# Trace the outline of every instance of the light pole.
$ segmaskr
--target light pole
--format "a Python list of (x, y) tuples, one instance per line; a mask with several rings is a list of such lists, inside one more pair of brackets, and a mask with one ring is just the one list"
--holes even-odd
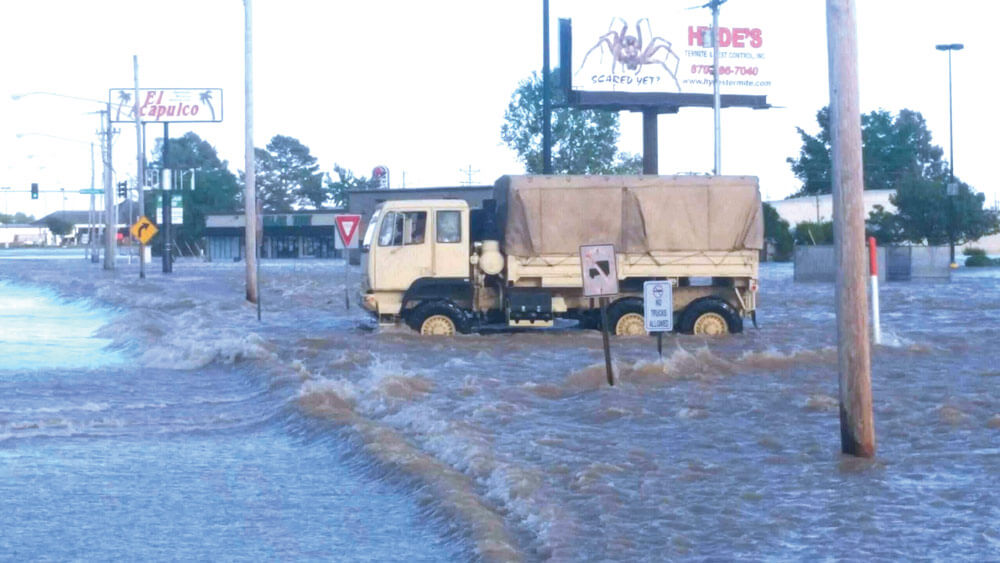
[(947, 192), (949, 204), (949, 220), (948, 231), (950, 251), (950, 267), (954, 269), (957, 265), (955, 261), (954, 234), (954, 197), (957, 196), (957, 187), (954, 180), (954, 158), (953, 135), (952, 86), (952, 51), (960, 50), (964, 48), (963, 44), (954, 43), (952, 44), (940, 44), (936, 45), (936, 49), (940, 51), (947, 51), (948, 55), (948, 78), (949, 100), (949, 144), (950, 148), (949, 163), (949, 182), (947, 188)]
[(99, 133), (102, 137), (102, 158), (104, 165), (104, 172), (103, 177), (105, 205), (105, 251), (104, 270), (115, 270), (116, 241), (115, 237), (117, 230), (117, 217), (112, 217), (113, 209), (113, 197), (111, 184), (112, 164), (111, 158), (112, 154), (111, 143), (112, 139), (111, 116), (111, 106), (110, 101), (99, 100), (83, 97), (43, 91), (33, 91), (21, 94), (15, 94), (10, 97), (14, 100), (18, 100), (28, 96), (43, 95), (70, 99), (101, 104), (105, 109), (98, 112), (101, 116), (102, 129)]

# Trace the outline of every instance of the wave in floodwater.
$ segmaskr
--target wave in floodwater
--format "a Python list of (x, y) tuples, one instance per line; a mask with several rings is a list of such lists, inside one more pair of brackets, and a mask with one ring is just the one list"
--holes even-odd
[[(905, 560), (915, 557), (987, 559), (1000, 557), (994, 525), (1000, 515), (998, 372), (992, 354), (1000, 327), (1000, 276), (957, 271), (950, 284), (886, 283), (881, 294), (884, 344), (873, 349), (873, 388), (879, 455), (875, 460), (855, 460), (839, 456), (837, 357), (832, 285), (793, 283), (787, 266), (764, 265), (761, 276), (760, 329), (721, 339), (667, 335), (661, 360), (651, 338), (613, 339), (615, 387), (607, 386), (600, 335), (573, 329), (428, 339), (406, 330), (368, 331), (362, 312), (344, 307), (343, 263), (263, 264), (263, 322), (257, 323), (254, 308), (243, 301), (241, 264), (185, 264), (169, 279), (97, 281), (89, 290), (128, 318), (129, 332), (105, 326), (100, 333), (147, 366), (165, 366), (180, 372), (233, 368), (261, 386), (263, 397), (281, 403), (281, 414), (264, 420), (294, 434), (304, 432), (343, 444), (352, 460), (377, 479), (401, 484), (426, 508), (425, 519), (445, 522), (449, 540), (482, 559), (660, 561), (664, 559), (864, 557)], [(58, 286), (56, 273), (39, 271), (24, 277)]]

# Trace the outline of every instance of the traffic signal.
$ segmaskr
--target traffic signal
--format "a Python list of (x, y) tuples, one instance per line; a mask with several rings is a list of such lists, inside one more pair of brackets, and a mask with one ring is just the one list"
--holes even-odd
[(117, 184), (118, 191), (117, 191), (119, 198), (126, 198), (127, 194), (127, 183), (123, 181)]
[(37, 183), (32, 183), (31, 186), (31, 198), (34, 199), (38, 199), (39, 197), (39, 188)]

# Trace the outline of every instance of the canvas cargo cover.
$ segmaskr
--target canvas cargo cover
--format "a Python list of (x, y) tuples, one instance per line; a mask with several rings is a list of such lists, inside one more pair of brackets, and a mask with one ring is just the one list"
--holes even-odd
[(760, 250), (763, 243), (763, 220), (757, 177), (744, 176), (649, 176), (503, 176), (496, 182), (495, 189), (500, 225), (504, 233), (504, 251), (510, 256), (529, 257), (550, 254), (576, 254), (583, 244), (614, 244), (619, 253), (644, 253), (662, 251), (713, 251)]

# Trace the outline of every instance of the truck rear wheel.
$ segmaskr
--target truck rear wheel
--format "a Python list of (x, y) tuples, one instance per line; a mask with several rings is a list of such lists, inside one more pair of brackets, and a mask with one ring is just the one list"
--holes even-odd
[(689, 334), (712, 336), (743, 332), (743, 326), (742, 319), (733, 307), (724, 300), (713, 297), (707, 297), (695, 301), (686, 308), (681, 321), (681, 332)]
[(625, 300), (616, 302), (609, 307), (608, 312), (609, 331), (613, 332), (617, 336), (635, 336), (646, 335), (642, 303), (635, 300)]
[(454, 304), (447, 302), (436, 301), (422, 304), (413, 310), (408, 316), (408, 324), (423, 335), (446, 336), (452, 336), (458, 333), (469, 333), (469, 324), (465, 314)]

